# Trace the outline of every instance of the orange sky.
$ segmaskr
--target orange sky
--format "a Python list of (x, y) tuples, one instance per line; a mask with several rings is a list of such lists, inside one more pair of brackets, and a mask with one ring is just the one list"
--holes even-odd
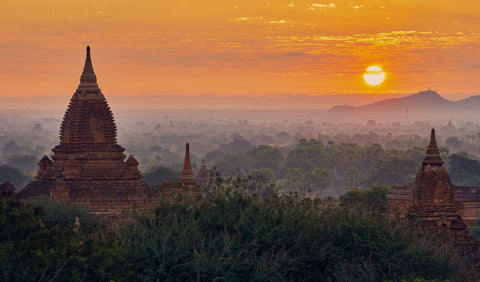
[[(292, 94), (395, 93), (412, 93), (429, 88), (436, 90), (446, 98), (454, 99), (480, 93), (480, 2), (476, 0), (449, 1), (441, 0), (334, 0), (328, 1), (300, 0), (270, 1), (248, 0), (63, 0), (0, 0), (0, 97), (69, 96), (76, 90), (83, 65), (86, 45), (91, 45), (93, 64), (103, 93), (108, 96), (159, 95), (183, 95), (252, 96)], [(362, 81), (363, 71), (372, 63), (381, 66), (388, 75), (382, 86), (372, 87)]]

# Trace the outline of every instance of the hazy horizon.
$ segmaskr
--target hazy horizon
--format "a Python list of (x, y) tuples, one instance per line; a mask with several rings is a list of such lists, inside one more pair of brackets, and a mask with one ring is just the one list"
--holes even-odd
[[(285, 110), (289, 109), (296, 110), (327, 110), (335, 106), (343, 105), (356, 106), (363, 106), (371, 103), (394, 98), (405, 97), (424, 90), (423, 89), (413, 93), (404, 93), (370, 94), (366, 93), (354, 94), (318, 95), (307, 95), (303, 94), (297, 95), (289, 94), (251, 97), (253, 96), (225, 96), (221, 97), (212, 95), (191, 96), (181, 95), (168, 95), (130, 96), (121, 96), (104, 94), (112, 109), (123, 110), (137, 109), (190, 110), (208, 110), (212, 109), (219, 110), (246, 110), (250, 109), (261, 110)], [(0, 97), (0, 110), (30, 109), (47, 110), (66, 110), (72, 94), (60, 96), (12, 97)], [(456, 101), (479, 95), (474, 93), (470, 94), (444, 95), (440, 94), (444, 99)]]
[[(366, 94), (388, 97), (415, 93), (431, 88), (447, 99), (455, 100), (478, 94), (480, 68), (477, 62), (480, 40), (479, 3), (472, 1), (453, 2), (449, 1), (362, 0), (352, 1), (340, 0), (311, 2), (307, 1), (196, 1), (141, 2), (133, 4), (128, 1), (110, 1), (76, 0), (64, 2), (60, 5), (54, 1), (28, 1), (0, 1), (1, 24), (0, 63), (0, 97), (22, 97), (35, 106), (42, 106), (41, 97), (47, 102), (56, 97), (66, 103), (78, 84), (85, 56), (85, 46), (91, 45), (93, 64), (100, 87), (113, 107), (124, 108), (131, 105), (130, 100), (123, 105), (122, 97), (139, 97), (147, 101), (153, 94), (165, 97), (202, 96), (224, 97), (212, 102), (211, 108), (229, 108), (238, 106), (259, 108), (255, 97), (286, 96), (283, 100), (277, 97), (275, 108), (329, 108), (333, 102), (324, 102), (326, 106), (311, 105), (311, 100), (301, 101), (302, 95), (316, 96), (333, 94), (340, 95), (364, 93), (364, 98), (339, 103), (353, 105), (366, 104), (375, 100)], [(377, 86), (370, 85), (363, 80), (367, 69), (374, 66), (383, 70), (384, 81)], [(189, 108), (179, 102), (171, 99), (164, 104), (166, 108)]]

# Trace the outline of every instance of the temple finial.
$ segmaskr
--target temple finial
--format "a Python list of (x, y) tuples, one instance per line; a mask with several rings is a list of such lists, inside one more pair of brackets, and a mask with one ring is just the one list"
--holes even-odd
[(81, 93), (84, 91), (99, 91), (99, 86), (98, 88), (97, 80), (93, 67), (91, 59), (90, 46), (87, 46), (86, 51), (86, 56), (84, 68), (80, 79), (80, 84), (77, 90), (77, 93)]
[(191, 169), (191, 164), (189, 148), (189, 144), (187, 141), (186, 146), (185, 157), (184, 164), (183, 168), (186, 169)]
[(440, 156), (440, 154), (436, 141), (435, 130), (436, 129), (432, 128), (429, 146), (427, 149), (426, 155), (423, 161), (423, 165), (425, 166), (429, 164), (433, 166), (439, 166), (443, 165), (443, 162)]
[(87, 74), (95, 74), (93, 68), (93, 66), (91, 61), (90, 46), (87, 46), (86, 57), (84, 68), (82, 75)]
[(180, 181), (186, 183), (195, 182), (195, 177), (192, 170), (191, 165), (190, 155), (189, 148), (189, 144), (187, 141), (186, 145), (185, 158), (183, 167), (180, 178)]
[(435, 130), (433, 127), (431, 130), (431, 136), (430, 141), (429, 148), (438, 148), (436, 142)]

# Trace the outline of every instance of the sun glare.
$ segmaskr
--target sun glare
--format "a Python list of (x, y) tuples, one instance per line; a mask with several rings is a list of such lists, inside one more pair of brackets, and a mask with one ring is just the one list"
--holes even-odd
[(369, 85), (373, 86), (377, 86), (381, 84), (384, 81), (385, 77), (385, 73), (383, 72), (381, 67), (377, 66), (371, 66), (366, 69), (366, 71), (363, 76), (365, 82)]

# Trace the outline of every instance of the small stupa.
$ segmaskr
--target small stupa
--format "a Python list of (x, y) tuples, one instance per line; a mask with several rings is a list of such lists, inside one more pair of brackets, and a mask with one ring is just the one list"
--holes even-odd
[(179, 180), (179, 183), (187, 185), (194, 184), (196, 184), (196, 180), (191, 166), (190, 152), (190, 148), (189, 143), (186, 143), (186, 147), (185, 154), (184, 163)]
[(185, 155), (183, 168), (178, 182), (177, 181), (177, 185), (181, 190), (181, 191), (189, 194), (198, 195), (202, 195), (202, 190), (200, 186), (197, 182), (194, 175), (191, 165), (190, 152), (190, 147), (189, 143), (186, 143)]
[(203, 188), (206, 188), (211, 186), (211, 182), (212, 182), (210, 173), (207, 168), (205, 158), (202, 158), (202, 163), (199, 171), (196, 178), (197, 183)]

